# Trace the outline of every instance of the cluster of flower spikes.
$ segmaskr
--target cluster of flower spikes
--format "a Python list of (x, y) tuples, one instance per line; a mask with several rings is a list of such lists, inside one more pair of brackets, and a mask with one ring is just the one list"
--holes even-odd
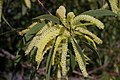
[[(62, 24), (55, 24), (52, 22), (50, 22), (43, 27), (40, 31), (38, 31), (31, 41), (27, 48), (25, 52), (27, 56), (29, 54), (34, 46), (38, 48), (37, 50), (35, 59), (38, 65), (38, 68), (41, 63), (41, 62), (44, 58), (45, 53), (47, 53), (47, 50), (51, 49), (51, 47), (55, 42), (54, 49), (52, 57), (52, 63), (53, 67), (55, 63), (55, 58), (57, 53), (60, 53), (61, 55), (61, 59), (60, 63), (62, 70), (62, 75), (65, 76), (66, 76), (68, 70), (66, 62), (67, 62), (67, 58), (66, 58), (68, 54), (68, 39), (71, 42), (74, 50), (76, 61), (77, 61), (81, 71), (84, 77), (87, 77), (88, 75), (85, 64), (83, 58), (84, 56), (80, 55), (79, 51), (76, 45), (77, 45), (77, 41), (75, 37), (75, 36), (79, 36), (84, 38), (93, 43), (93, 45), (96, 49), (95, 41), (97, 44), (101, 44), (102, 42), (103, 41), (94, 34), (82, 26), (84, 23), (80, 22), (83, 21), (87, 22), (92, 23), (92, 25), (96, 26), (100, 29), (103, 29), (104, 27), (103, 23), (99, 20), (89, 15), (79, 15), (75, 17), (74, 13), (73, 12), (69, 12), (66, 18), (66, 10), (64, 6), (61, 6), (57, 9), (56, 14), (59, 19), (60, 19), (61, 23)], [(30, 29), (31, 27), (23, 31), (23, 33), (24, 33)], [(22, 31), (18, 33), (22, 34)], [(36, 24), (38, 23), (33, 23)], [(86, 26), (85, 24), (84, 26)]]

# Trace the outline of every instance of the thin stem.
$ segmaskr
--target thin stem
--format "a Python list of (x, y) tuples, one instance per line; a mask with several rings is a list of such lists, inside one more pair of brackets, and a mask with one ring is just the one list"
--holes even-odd
[(15, 30), (8, 22), (4, 16), (3, 14), (2, 16), (3, 20), (4, 20), (11, 30)]
[(41, 1), (39, 0), (37, 0), (38, 2), (43, 8), (45, 10), (51, 15), (52, 15), (45, 7)]
[(23, 28), (18, 28), (20, 29), (15, 29), (8, 31), (5, 32), (0, 34), (0, 36), (4, 35), (9, 33), (16, 32), (22, 29)]

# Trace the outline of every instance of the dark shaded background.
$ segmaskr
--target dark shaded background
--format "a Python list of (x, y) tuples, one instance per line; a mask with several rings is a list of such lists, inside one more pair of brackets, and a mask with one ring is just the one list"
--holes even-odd
[[(3, 10), (2, 14), (3, 14), (5, 18), (11, 26), (9, 26), (2, 18), (2, 22), (0, 24), (0, 80), (10, 80), (12, 73), (15, 67), (14, 68), (14, 64), (15, 56), (19, 47), (20, 40), (23, 38), (17, 34), (18, 31), (25, 28), (33, 22), (32, 18), (36, 17), (43, 14), (47, 14), (48, 13), (47, 10), (51, 12), (54, 16), (56, 10), (60, 5), (64, 5), (66, 7), (67, 11), (68, 12), (72, 11), (73, 12), (77, 15), (85, 11), (93, 9), (98, 9), (102, 7), (105, 3), (105, 0), (40, 0), (44, 5), (46, 9), (45, 9), (39, 4), (37, 0), (31, 0), (32, 4), (32, 5), (31, 9), (28, 9), (25, 4), (24, 1), (25, 0), (4, 0), (3, 7), (2, 11)], [(98, 18), (105, 24), (105, 29), (100, 31), (101, 30), (95, 29), (91, 29), (90, 27), (90, 30), (97, 34), (103, 41), (103, 43), (102, 45), (98, 45), (98, 51), (100, 54), (102, 62), (103, 65), (101, 66), (98, 65), (97, 61), (98, 59), (88, 51), (87, 53), (91, 60), (88, 66), (87, 67), (89, 73), (92, 77), (89, 79), (98, 80), (109, 80), (111, 79), (116, 80), (120, 80), (120, 36), (119, 37), (120, 31), (120, 20), (119, 18), (111, 17), (100, 17), (102, 18)], [(74, 71), (70, 79), (72, 79), (77, 80), (81, 75), (79, 72), (75, 71)], [(22, 77), (21, 70), (21, 65), (18, 69), (18, 73), (17, 73), (16, 78), (13, 79), (15, 80), (21, 80), (21, 75)], [(25, 72), (25, 80), (29, 80), (29, 69), (26, 69)], [(22, 7), (25, 6), (25, 8)]]

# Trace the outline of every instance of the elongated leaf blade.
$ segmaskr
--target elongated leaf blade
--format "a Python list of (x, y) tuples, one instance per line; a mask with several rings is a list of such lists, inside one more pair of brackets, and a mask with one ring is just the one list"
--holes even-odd
[(50, 72), (52, 64), (52, 57), (54, 50), (55, 43), (54, 43), (48, 55), (46, 66), (46, 80), (50, 80)]
[(75, 59), (75, 55), (74, 53), (73, 55), (74, 51), (72, 47), (72, 44), (70, 43), (68, 43), (68, 48), (70, 51), (69, 50), (70, 58), (70, 69), (68, 73), (71, 74), (75, 67), (76, 63)]
[(31, 40), (36, 33), (42, 28), (46, 25), (45, 24), (44, 22), (40, 23), (39, 23), (35, 25), (28, 31), (26, 33), (22, 39), (20, 46), (21, 46), (22, 50), (24, 50), (25, 51), (28, 46), (29, 45)]
[(59, 18), (58, 18), (55, 16), (47, 14), (39, 16), (35, 18), (32, 19), (42, 19), (49, 20), (55, 23), (58, 23), (59, 25)]
[(27, 32), (26, 33), (24, 36), (25, 40), (25, 41), (29, 41), (39, 30), (45, 26), (45, 23), (43, 22), (41, 23), (39, 23), (34, 26)]
[(24, 1), (26, 5), (30, 10), (31, 7), (31, 1), (29, 0), (24, 0)]
[(22, 15), (25, 15), (27, 12), (27, 7), (24, 5), (22, 5)]
[(93, 53), (97, 56), (99, 60), (99, 64), (101, 65), (101, 61), (99, 53), (96, 51), (96, 49), (86, 42), (84, 41), (81, 42), (84, 44), (93, 51)]
[(90, 10), (82, 13), (80, 14), (90, 15), (96, 17), (111, 16), (116, 16), (118, 15), (113, 12), (109, 10), (95, 9), (97, 10)]
[(36, 53), (38, 48), (34, 46), (29, 55), (30, 62), (34, 64), (35, 60)]

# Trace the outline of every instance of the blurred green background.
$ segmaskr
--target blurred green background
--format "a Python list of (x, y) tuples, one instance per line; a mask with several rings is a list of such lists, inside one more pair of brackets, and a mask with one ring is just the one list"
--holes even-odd
[[(17, 34), (18, 31), (22, 29), (24, 29), (28, 26), (33, 22), (32, 18), (36, 17), (43, 14), (47, 14), (49, 10), (54, 16), (56, 10), (60, 5), (64, 5), (66, 8), (67, 12), (69, 12), (71, 11), (75, 13), (75, 15), (77, 15), (85, 11), (89, 10), (93, 9), (92, 10), (101, 8), (106, 2), (105, 0), (38, 0), (40, 1), (43, 3), (44, 7), (41, 6), (37, 0), (31, 0), (31, 7), (27, 7), (26, 2), (25, 4), (24, 0), (3, 0), (2, 16), (2, 20), (0, 24), (0, 80), (10, 80), (12, 73), (14, 70), (14, 64), (15, 56), (19, 47), (20, 40), (23, 38)], [(91, 60), (87, 66), (88, 73), (89, 73), (91, 77), (90, 80), (120, 80), (120, 19), (116, 17), (100, 17), (102, 18), (98, 18), (105, 24), (105, 29), (103, 30), (93, 29), (89, 29), (91, 30), (96, 34), (103, 40), (103, 44), (99, 45), (98, 46), (98, 51), (100, 54), (102, 62), (102, 65), (100, 66), (97, 61), (98, 61), (97, 57), (91, 54), (89, 50), (87, 52)], [(70, 79), (72, 79), (76, 80), (82, 76), (79, 73), (79, 72), (74, 71)], [(21, 80), (22, 73), (21, 75), (20, 71), (21, 73), (21, 65), (19, 69), (18, 68), (19, 73), (18, 74), (14, 80)], [(28, 70), (27, 68), (25, 76), (26, 76), (25, 80), (30, 80), (26, 77), (28, 77), (29, 71), (27, 71)], [(40, 79), (35, 79), (38, 80)]]

